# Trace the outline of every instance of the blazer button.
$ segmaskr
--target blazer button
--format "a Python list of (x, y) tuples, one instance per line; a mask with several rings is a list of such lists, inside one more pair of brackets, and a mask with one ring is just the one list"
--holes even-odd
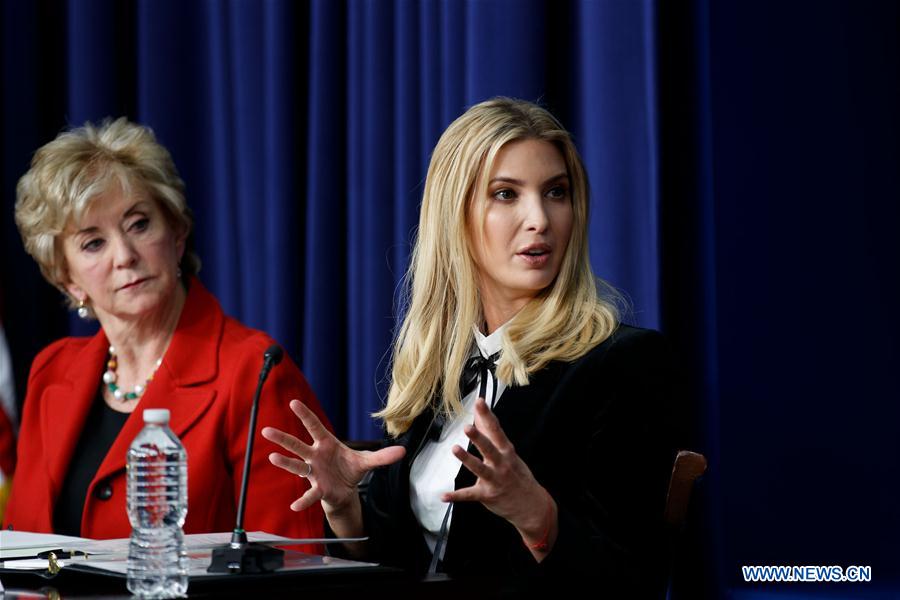
[(113, 493), (112, 487), (108, 482), (104, 482), (98, 486), (95, 490), (95, 495), (98, 499), (103, 500), (108, 500), (112, 497)]

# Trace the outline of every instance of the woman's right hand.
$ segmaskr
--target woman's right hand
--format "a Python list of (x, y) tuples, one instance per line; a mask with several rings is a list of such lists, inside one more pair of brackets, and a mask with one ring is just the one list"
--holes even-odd
[(264, 427), (261, 433), (263, 437), (279, 445), (294, 456), (288, 456), (275, 452), (268, 455), (271, 463), (295, 475), (308, 478), (310, 489), (292, 503), (290, 509), (300, 512), (321, 500), (326, 516), (339, 515), (359, 505), (357, 485), (367, 472), (374, 468), (391, 464), (401, 459), (406, 452), (402, 446), (390, 446), (374, 452), (353, 450), (343, 444), (325, 428), (313, 412), (298, 400), (292, 400), (289, 405), (311, 436), (313, 443), (308, 445), (294, 436), (272, 427)]

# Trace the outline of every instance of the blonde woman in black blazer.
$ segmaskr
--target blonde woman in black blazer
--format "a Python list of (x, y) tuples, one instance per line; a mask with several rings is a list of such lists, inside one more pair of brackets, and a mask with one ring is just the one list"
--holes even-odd
[[(472, 107), (447, 128), (434, 150), (426, 182), (415, 249), (409, 272), (409, 305), (394, 346), (391, 386), (386, 407), (378, 413), (393, 444), (376, 452), (352, 452), (319, 426), (313, 414), (295, 401), (290, 404), (316, 441), (310, 446), (270, 426), (262, 434), (290, 453), (270, 455), (272, 463), (311, 482), (311, 490), (291, 505), (297, 511), (321, 501), (330, 528), (338, 537), (370, 536), (366, 544), (346, 545), (347, 555), (404, 567), (418, 573), (443, 571), (452, 575), (530, 575), (552, 581), (554, 575), (590, 577), (603, 590), (624, 589), (644, 598), (661, 591), (664, 544), (662, 519), (668, 474), (674, 457), (665, 428), (672, 378), (664, 342), (657, 333), (621, 325), (610, 288), (592, 275), (587, 245), (588, 187), (584, 168), (568, 133), (546, 110), (527, 102), (497, 97)], [(370, 470), (376, 468), (364, 503), (357, 494), (356, 483)]]

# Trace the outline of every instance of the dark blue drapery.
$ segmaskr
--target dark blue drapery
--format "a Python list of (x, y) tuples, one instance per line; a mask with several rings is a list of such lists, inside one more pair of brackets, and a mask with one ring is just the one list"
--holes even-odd
[[(27, 7), (5, 4), (5, 81), (34, 89), (41, 84), (41, 64), (22, 70), (19, 62), (48, 40), (56, 52), (39, 58), (56, 65), (58, 79), (48, 84), (60, 94), (51, 110), (25, 109), (26, 98), (10, 98), (3, 119), (25, 121), (26, 134), (6, 139), (4, 206), (12, 206), (14, 180), (25, 170), (29, 154), (62, 126), (123, 114), (152, 127), (172, 153), (188, 186), (188, 199), (197, 216), (196, 244), (204, 264), (201, 276), (230, 314), (275, 336), (302, 367), (340, 430), (351, 438), (377, 437), (380, 429), (367, 415), (378, 409), (386, 392), (388, 352), (395, 321), (398, 286), (407, 266), (429, 154), (442, 130), (469, 105), (498, 94), (544, 101), (557, 111), (578, 138), (594, 187), (591, 254), (598, 272), (629, 293), (635, 304), (635, 321), (659, 327), (653, 3), (573, 3), (563, 14), (578, 26), (565, 29), (548, 25), (549, 8), (541, 1), (464, 2), (280, 1), (199, 2), (74, 0)], [(84, 326), (72, 320), (73, 331), (86, 332)], [(59, 21), (51, 29), (49, 12)]]

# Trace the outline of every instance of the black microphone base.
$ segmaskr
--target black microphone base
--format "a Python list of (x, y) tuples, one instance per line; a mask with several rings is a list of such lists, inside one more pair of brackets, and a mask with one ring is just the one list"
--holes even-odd
[(246, 543), (236, 544), (225, 544), (213, 549), (211, 563), (207, 569), (208, 573), (264, 573), (276, 571), (284, 566), (284, 551), (264, 544), (254, 543)]

